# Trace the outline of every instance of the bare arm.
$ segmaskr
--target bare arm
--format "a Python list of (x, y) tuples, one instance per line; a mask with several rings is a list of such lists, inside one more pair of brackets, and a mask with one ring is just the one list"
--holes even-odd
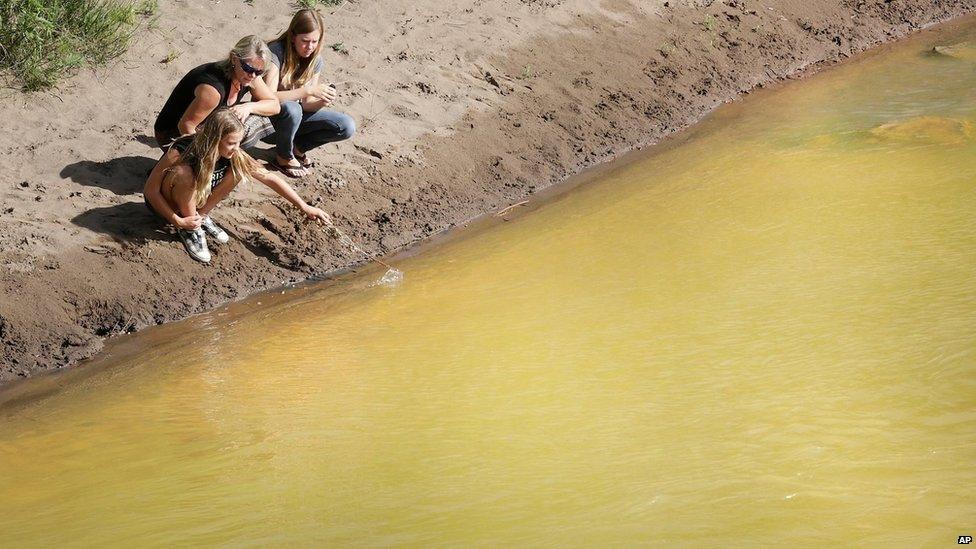
[(160, 160), (153, 169), (144, 187), (144, 195), (156, 212), (172, 225), (186, 229), (194, 229), (198, 227), (202, 219), (196, 216), (181, 217), (173, 208), (162, 194), (162, 185), (168, 175), (175, 178), (176, 174), (172, 174), (170, 169), (179, 162), (180, 154), (174, 149), (170, 149)]
[(271, 92), (266, 83), (262, 78), (255, 78), (250, 85), (251, 87), (250, 93), (253, 101), (238, 103), (229, 108), (243, 123), (250, 115), (271, 116), (280, 113), (280, 103), (277, 97)]
[(305, 101), (310, 95), (309, 90), (305, 87), (289, 90), (279, 90), (280, 76), (280, 68), (272, 63), (270, 67), (263, 77), (266, 84), (270, 90), (278, 90), (274, 92), (280, 102), (291, 101)]
[(262, 78), (255, 78), (251, 84), (251, 93), (253, 101), (248, 104), (251, 105), (251, 114), (255, 114), (263, 116), (271, 116), (280, 113), (280, 104), (279, 99)]
[(309, 98), (302, 102), (302, 107), (305, 112), (314, 112), (329, 106), (334, 102), (336, 95), (336, 91), (334, 87), (320, 82), (321, 73), (316, 73), (308, 85), (310, 88)]
[(286, 183), (279, 175), (266, 170), (259, 170), (254, 173), (254, 178), (266, 185), (278, 194), (300, 209), (308, 218), (323, 222), (328, 222), (330, 217), (321, 209), (311, 206), (304, 201), (291, 186)]
[(270, 90), (277, 90), (275, 94), (279, 101), (297, 101), (301, 102), (305, 111), (314, 112), (328, 106), (335, 100), (335, 89), (320, 83), (321, 73), (316, 73), (304, 86), (289, 90), (280, 90), (280, 68), (273, 64), (264, 77), (265, 82)]
[(195, 97), (184, 113), (178, 124), (178, 129), (181, 134), (186, 135), (195, 133), (196, 129), (213, 110), (216, 109), (220, 101), (220, 93), (212, 86), (208, 84), (200, 84), (194, 89)]
[(196, 203), (194, 199), (194, 179), (192, 171), (187, 165), (180, 165), (170, 170), (170, 176), (175, 179), (171, 193), (173, 202), (177, 209), (189, 216), (198, 217), (202, 220), (202, 216), (197, 212)]

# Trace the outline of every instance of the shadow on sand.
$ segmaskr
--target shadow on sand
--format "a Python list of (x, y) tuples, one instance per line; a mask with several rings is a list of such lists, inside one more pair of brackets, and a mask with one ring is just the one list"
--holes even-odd
[[(106, 235), (117, 241), (140, 245), (151, 241), (180, 242), (174, 232), (165, 222), (146, 207), (141, 192), (149, 173), (158, 160), (141, 156), (127, 156), (103, 162), (80, 161), (63, 168), (60, 175), (82, 185), (100, 187), (122, 196), (138, 195), (137, 199), (119, 204), (91, 209), (70, 219), (74, 224), (100, 234)], [(251, 237), (234, 234), (230, 229), (224, 228), (238, 241), (253, 254), (283, 268), (294, 268), (291, 262), (284, 260), (276, 253)], [(274, 149), (253, 148), (249, 151), (257, 158), (274, 158)]]
[(176, 238), (166, 227), (164, 222), (147, 208), (141, 199), (136, 202), (128, 202), (116, 205), (91, 209), (75, 217), (71, 220), (74, 224), (100, 234), (106, 234), (116, 240), (137, 244), (141, 244), (151, 241), (171, 241)]
[(100, 187), (119, 195), (128, 195), (141, 192), (149, 173), (156, 164), (157, 159), (140, 156), (128, 156), (113, 159), (105, 162), (97, 162), (86, 160), (67, 165), (60, 173), (61, 177), (70, 179), (82, 185)]
[(159, 147), (154, 137), (149, 135), (137, 135), (133, 137), (133, 140), (147, 146), (154, 148), (154, 149)]

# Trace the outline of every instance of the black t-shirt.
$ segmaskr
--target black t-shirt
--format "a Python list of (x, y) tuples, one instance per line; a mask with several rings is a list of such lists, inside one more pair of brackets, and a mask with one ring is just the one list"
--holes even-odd
[[(193, 69), (182, 78), (172, 92), (155, 121), (154, 130), (161, 133), (172, 134), (179, 134), (177, 126), (187, 109), (195, 98), (195, 90), (198, 85), (205, 84), (212, 86), (220, 93), (220, 106), (227, 106), (228, 92), (231, 86), (231, 81), (215, 63), (207, 63)], [(243, 87), (234, 100), (234, 104), (238, 103), (245, 94), (249, 91), (249, 87)]]
[[(211, 190), (213, 190), (221, 181), (230, 167), (230, 160), (221, 156), (219, 156), (215, 164), (213, 173), (210, 182)], [(192, 136), (186, 136), (174, 141), (171, 147), (175, 149), (181, 154), (185, 152), (192, 141)]]

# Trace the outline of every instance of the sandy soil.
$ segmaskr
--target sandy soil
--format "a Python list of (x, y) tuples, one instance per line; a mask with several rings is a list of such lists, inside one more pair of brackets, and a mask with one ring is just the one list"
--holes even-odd
[[(755, 87), (789, 77), (976, 8), (976, 0), (727, 0), (721, 1), (595, 0), (358, 0), (327, 11), (327, 43), (343, 43), (346, 53), (326, 50), (327, 72), (341, 92), (337, 107), (356, 117), (360, 132), (350, 141), (313, 151), (318, 171), (295, 186), (334, 216), (340, 226), (372, 252), (389, 253), (482, 214), (498, 210), (582, 170), (687, 127), (717, 105)], [(160, 226), (142, 206), (141, 185), (158, 156), (151, 136), (151, 122), (178, 78), (195, 65), (221, 57), (239, 37), (253, 32), (271, 39), (291, 18), (282, 1), (176, 0), (163, 3), (157, 20), (145, 26), (129, 53), (108, 67), (76, 76), (54, 93), (29, 95), (3, 90), (0, 167), (0, 384), (70, 365), (99, 351), (105, 337), (184, 317), (256, 291), (329, 273), (360, 259), (305, 222), (279, 198), (256, 185), (238, 189), (213, 215), (234, 237), (229, 245), (217, 247), (210, 266), (191, 261), (170, 230)]]

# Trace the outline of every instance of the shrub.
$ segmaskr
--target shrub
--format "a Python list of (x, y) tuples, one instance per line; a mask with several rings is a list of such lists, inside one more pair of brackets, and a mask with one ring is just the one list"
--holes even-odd
[(343, 2), (343, 0), (295, 0), (294, 5), (300, 9), (304, 9), (315, 8), (320, 5), (328, 7), (337, 6)]
[[(120, 0), (0, 0), (0, 69), (27, 91), (51, 88), (61, 79), (86, 64), (101, 64), (122, 54), (127, 48), (135, 25), (137, 9), (132, 2)], [(143, 13), (152, 6), (143, 1), (138, 9)]]

